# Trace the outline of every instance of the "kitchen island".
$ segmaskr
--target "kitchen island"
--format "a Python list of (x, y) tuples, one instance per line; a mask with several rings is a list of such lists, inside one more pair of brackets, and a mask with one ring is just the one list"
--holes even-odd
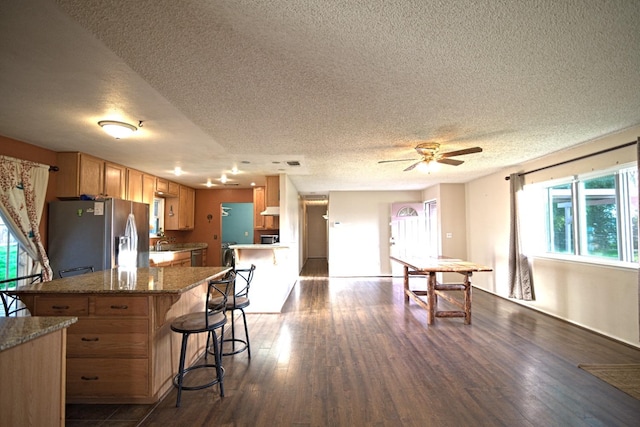
[[(223, 277), (229, 267), (172, 267), (164, 268), (112, 269), (25, 286), (12, 292), (22, 300), (33, 316), (77, 316), (78, 322), (70, 327), (67, 334), (66, 403), (156, 403), (173, 387), (172, 378), (177, 372), (181, 337), (170, 330), (170, 322), (181, 314), (203, 310), (208, 280)], [(206, 336), (191, 339), (186, 362), (191, 364), (203, 353), (206, 343)]]
[(290, 259), (290, 251), (288, 246), (279, 244), (240, 244), (228, 246), (234, 251), (235, 256), (236, 268), (247, 268), (252, 264), (257, 265), (251, 285), (249, 295), (251, 304), (244, 310), (249, 313), (279, 313), (294, 286), (297, 279), (297, 273)]
[(66, 329), (78, 320), (74, 317), (0, 317), (0, 372), (2, 372), (2, 387), (0, 387), (0, 410), (2, 425), (13, 426), (31, 425), (44, 426), (63, 426), (65, 422), (65, 373)]

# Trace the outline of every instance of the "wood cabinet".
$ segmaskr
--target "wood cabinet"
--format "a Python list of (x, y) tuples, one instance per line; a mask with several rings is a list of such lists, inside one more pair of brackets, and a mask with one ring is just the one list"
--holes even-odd
[(78, 198), (82, 195), (103, 196), (124, 199), (126, 195), (125, 178), (125, 167), (82, 153), (74, 152), (62, 152), (57, 154), (57, 162), (60, 169), (56, 177), (57, 181), (57, 197), (62, 199), (69, 198)]
[(279, 206), (280, 195), (279, 194), (280, 189), (279, 186), (279, 176), (266, 176), (265, 199), (265, 203), (267, 207)]
[(55, 295), (51, 294), (33, 297), (33, 316), (77, 316), (79, 321), (68, 329), (67, 338), (66, 381), (67, 403), (112, 402), (116, 403), (143, 402), (149, 401), (152, 394), (151, 379), (153, 366), (150, 359), (151, 313), (149, 296), (104, 296), (84, 294), (73, 296)]
[[(267, 190), (263, 187), (255, 187), (253, 194), (254, 216), (254, 242), (259, 244), (259, 233), (255, 231), (268, 230), (279, 230), (279, 216), (266, 216), (259, 214), (264, 211), (267, 205), (266, 202), (267, 196), (266, 198)], [(278, 204), (274, 205), (278, 207)]]
[(93, 195), (101, 195), (104, 190), (104, 161), (98, 158), (78, 152), (62, 152), (57, 154), (57, 160), (59, 171), (56, 175), (57, 185), (56, 187), (57, 191), (56, 196), (60, 198), (79, 198), (82, 194)]
[(165, 230), (190, 230), (194, 228), (195, 212), (195, 190), (179, 184), (178, 197), (174, 197), (166, 198), (165, 205)]
[(175, 183), (163, 178), (157, 177), (155, 185), (155, 192), (164, 197), (178, 197), (179, 193), (179, 184)]
[(156, 184), (156, 177), (149, 175), (137, 170), (128, 168), (127, 171), (127, 200), (145, 203), (152, 204), (155, 192)]
[(102, 194), (107, 197), (111, 197), (121, 199), (126, 199), (126, 168), (120, 165), (108, 162), (105, 162), (104, 189)]
[(65, 426), (65, 367), (66, 329), (60, 329), (33, 339), (28, 340), (23, 343), (0, 352), (0, 365), (2, 369), (2, 386), (0, 390), (0, 404), (1, 424), (5, 426)]
[[(185, 251), (183, 252), (177, 252), (173, 253), (171, 259), (156, 263), (154, 263), (150, 266), (155, 267), (191, 267), (191, 251)], [(152, 261), (150, 258), (150, 264)]]
[(253, 190), (254, 221), (254, 229), (259, 230), (265, 230), (265, 219), (266, 217), (260, 214), (266, 208), (265, 201), (265, 187), (255, 187)]

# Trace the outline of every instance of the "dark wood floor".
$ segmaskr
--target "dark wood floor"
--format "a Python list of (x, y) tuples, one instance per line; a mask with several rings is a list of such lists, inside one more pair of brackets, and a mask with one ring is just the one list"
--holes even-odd
[(145, 426), (458, 426), (464, 425), (507, 426), (631, 426), (640, 423), (640, 401), (577, 368), (579, 363), (640, 363), (640, 350), (629, 347), (478, 290), (473, 290), (473, 325), (464, 325), (462, 319), (437, 319), (435, 325), (426, 326), (426, 312), (415, 303), (405, 304), (401, 278), (326, 278), (326, 260), (310, 260), (281, 314), (250, 314), (248, 319), (252, 341), (252, 360), (248, 361), (246, 353), (224, 358), (226, 396), (220, 399), (217, 388), (184, 392), (181, 408), (175, 408), (175, 390), (154, 408), (120, 407), (118, 419), (90, 423), (78, 420), (93, 410), (106, 410), (109, 405), (68, 405), (68, 425), (135, 425), (139, 422), (124, 421), (126, 411), (150, 412), (139, 424)]

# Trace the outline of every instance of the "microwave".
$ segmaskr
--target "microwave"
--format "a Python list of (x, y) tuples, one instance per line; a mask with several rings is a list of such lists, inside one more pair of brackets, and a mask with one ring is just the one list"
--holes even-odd
[(261, 242), (259, 243), (264, 244), (273, 244), (278, 243), (279, 239), (279, 236), (277, 235), (262, 235), (260, 236)]

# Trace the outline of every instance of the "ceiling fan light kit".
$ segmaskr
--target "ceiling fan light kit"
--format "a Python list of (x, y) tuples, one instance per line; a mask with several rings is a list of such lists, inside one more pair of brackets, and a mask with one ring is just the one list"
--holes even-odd
[[(410, 171), (417, 167), (420, 170), (428, 173), (436, 171), (437, 164), (444, 164), (454, 166), (458, 166), (464, 163), (464, 161), (450, 158), (451, 157), (483, 152), (482, 147), (474, 147), (442, 153), (439, 153), (440, 148), (440, 144), (435, 142), (424, 142), (419, 144), (414, 148), (422, 158), (410, 166), (404, 169), (404, 171)], [(399, 159), (397, 160), (383, 160), (377, 163), (383, 163), (411, 161), (416, 159)]]

